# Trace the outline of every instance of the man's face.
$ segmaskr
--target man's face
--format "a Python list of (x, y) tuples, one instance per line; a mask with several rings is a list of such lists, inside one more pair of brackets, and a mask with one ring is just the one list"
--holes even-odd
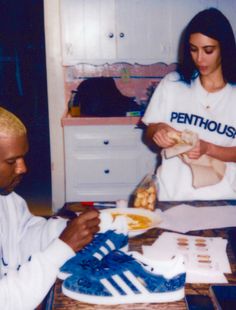
[(13, 191), (15, 187), (19, 184), (21, 180), (23, 175), (27, 172), (27, 168), (25, 164), (24, 157), (28, 151), (29, 146), (28, 145), (28, 140), (26, 135), (23, 135), (19, 137), (0, 137), (0, 194), (5, 195)]

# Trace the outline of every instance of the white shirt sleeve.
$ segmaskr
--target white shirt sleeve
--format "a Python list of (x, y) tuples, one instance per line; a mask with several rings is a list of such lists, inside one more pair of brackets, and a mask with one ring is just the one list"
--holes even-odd
[(40, 304), (55, 281), (60, 267), (69, 259), (75, 255), (74, 251), (65, 243), (59, 239), (55, 239), (48, 247), (45, 251), (34, 254), (28, 262), (22, 265), (19, 271), (9, 271), (7, 275), (0, 280), (0, 309), (9, 310), (32, 310)]
[[(34, 216), (29, 212), (26, 202), (20, 196), (13, 192), (12, 194), (1, 199), (5, 201), (5, 206), (1, 205), (3, 212), (3, 207), (5, 207), (5, 212), (0, 214), (2, 221), (4, 240), (1, 240), (3, 248), (4, 259), (13, 267), (13, 262), (9, 260), (18, 258), (18, 264), (21, 264), (27, 261), (29, 256), (33, 254), (46, 249), (51, 242), (57, 238), (65, 228), (67, 224), (67, 219), (53, 217), (47, 220), (44, 217)], [(11, 228), (10, 232), (8, 229), (9, 225)]]

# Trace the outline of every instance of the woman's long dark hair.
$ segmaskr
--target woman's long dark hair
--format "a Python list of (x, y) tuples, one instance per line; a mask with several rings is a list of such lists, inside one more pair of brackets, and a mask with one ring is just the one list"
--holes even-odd
[(234, 34), (231, 26), (228, 20), (219, 10), (214, 8), (210, 8), (202, 11), (197, 14), (189, 23), (186, 28), (183, 34), (180, 46), (179, 57), (180, 55), (178, 71), (182, 80), (189, 84), (199, 73), (192, 59), (190, 52), (190, 48), (189, 41), (191, 34), (196, 33), (200, 33), (209, 37), (219, 42), (221, 53), (222, 69), (223, 77), (225, 81), (232, 84), (236, 83), (236, 46)]

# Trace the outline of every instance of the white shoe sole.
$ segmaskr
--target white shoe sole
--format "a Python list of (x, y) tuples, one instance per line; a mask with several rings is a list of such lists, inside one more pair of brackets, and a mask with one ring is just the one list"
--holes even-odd
[(71, 291), (67, 289), (62, 285), (62, 292), (67, 296), (75, 300), (82, 302), (91, 304), (112, 305), (120, 304), (141, 303), (156, 303), (173, 302), (178, 301), (184, 298), (185, 294), (184, 287), (178, 290), (169, 292), (161, 293), (147, 293), (143, 294), (143, 293), (138, 294), (126, 295), (127, 296), (122, 295), (114, 297), (114, 296), (108, 297), (110, 296), (95, 296), (77, 293)]

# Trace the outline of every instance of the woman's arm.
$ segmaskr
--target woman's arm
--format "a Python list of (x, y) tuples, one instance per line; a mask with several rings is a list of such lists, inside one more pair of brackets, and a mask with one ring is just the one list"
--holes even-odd
[(236, 147), (225, 147), (214, 144), (203, 140), (199, 140), (195, 148), (185, 154), (191, 159), (198, 159), (201, 155), (205, 154), (212, 157), (220, 160), (226, 162), (236, 162)]
[[(197, 145), (190, 152), (186, 152), (187, 156), (191, 159), (197, 159), (204, 154), (220, 160), (226, 162), (236, 162), (236, 147), (225, 147), (221, 146), (199, 139)], [(180, 133), (172, 127), (164, 123), (151, 123), (146, 130), (146, 139), (149, 144), (153, 144), (163, 148), (171, 147), (174, 143), (173, 139), (169, 137), (168, 132), (173, 132)]]

